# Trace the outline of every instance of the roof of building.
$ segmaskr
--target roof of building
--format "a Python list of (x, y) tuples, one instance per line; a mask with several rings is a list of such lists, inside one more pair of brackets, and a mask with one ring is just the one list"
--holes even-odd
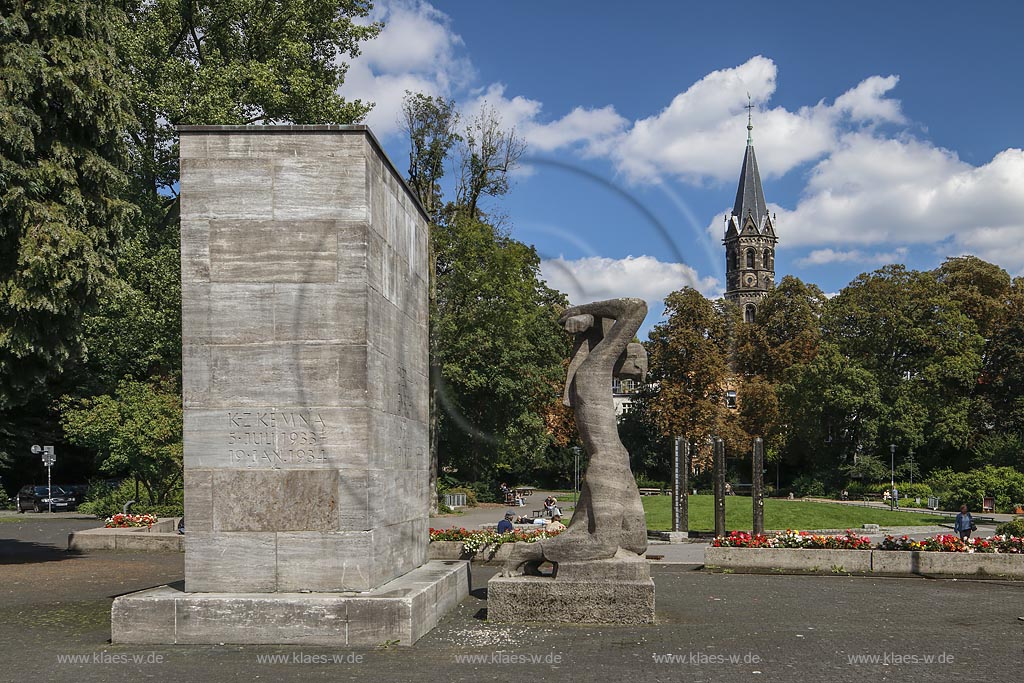
[(763, 226), (764, 219), (768, 214), (752, 141), (749, 140), (746, 148), (734, 206), (732, 214), (736, 217), (742, 230), (748, 215), (752, 216), (755, 225), (759, 231)]

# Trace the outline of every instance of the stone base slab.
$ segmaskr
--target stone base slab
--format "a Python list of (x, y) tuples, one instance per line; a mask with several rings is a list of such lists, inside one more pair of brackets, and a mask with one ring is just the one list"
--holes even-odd
[(571, 623), (636, 625), (655, 623), (655, 587), (652, 579), (633, 581), (595, 580), (570, 580), (559, 578), (529, 576), (507, 577), (496, 576), (488, 581), (488, 621), (502, 623)]
[(184, 552), (184, 536), (176, 532), (179, 518), (162, 518), (151, 527), (123, 528), (98, 528), (75, 531), (68, 535), (68, 550), (79, 552), (99, 550), (150, 551), (153, 552)]
[(469, 563), (462, 561), (430, 561), (418, 568), (371, 591), (343, 593), (186, 593), (181, 589), (166, 585), (115, 598), (112, 608), (112, 643), (155, 644), (257, 644), (347, 646), (374, 646), (391, 641), (407, 647), (435, 627), (443, 615), (469, 594)]

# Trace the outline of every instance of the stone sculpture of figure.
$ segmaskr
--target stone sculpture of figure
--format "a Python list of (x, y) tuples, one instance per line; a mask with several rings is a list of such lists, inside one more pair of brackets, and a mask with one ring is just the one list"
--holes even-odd
[(618, 438), (617, 421), (611, 389), (613, 376), (642, 381), (647, 369), (646, 353), (641, 344), (631, 343), (647, 312), (647, 305), (642, 299), (622, 298), (585, 304), (568, 309), (558, 321), (567, 331), (575, 335), (573, 356), (569, 365), (564, 401), (574, 409), (576, 423), (590, 459), (582, 484), (580, 499), (568, 528), (556, 537), (532, 543), (517, 543), (502, 572), (504, 576), (535, 574), (543, 561), (553, 562), (557, 577), (560, 563), (578, 564), (611, 559), (637, 560), (647, 549), (646, 523), (639, 493), (629, 465), (629, 454)]

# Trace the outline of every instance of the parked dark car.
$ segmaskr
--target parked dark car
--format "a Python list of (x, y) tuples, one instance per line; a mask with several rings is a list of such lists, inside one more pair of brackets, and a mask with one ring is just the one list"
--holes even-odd
[(75, 484), (69, 485), (65, 484), (61, 484), (60, 487), (64, 492), (73, 498), (75, 507), (84, 502), (86, 494), (89, 488), (89, 484)]
[(42, 512), (48, 510), (52, 506), (52, 511), (66, 511), (75, 509), (77, 505), (73, 496), (66, 493), (58, 486), (53, 486), (51, 491), (46, 485), (25, 485), (18, 493), (16, 497), (16, 508), (19, 513), (32, 508), (35, 512)]

